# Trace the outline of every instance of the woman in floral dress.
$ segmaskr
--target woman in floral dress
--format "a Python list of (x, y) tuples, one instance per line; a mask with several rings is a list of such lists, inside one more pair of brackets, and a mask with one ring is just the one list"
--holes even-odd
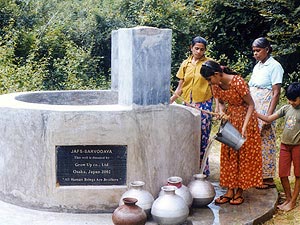
[(212, 86), (213, 96), (219, 100), (219, 114), (229, 116), (229, 122), (247, 139), (239, 150), (235, 150), (231, 147), (222, 143), (221, 145), (220, 174), (220, 185), (227, 188), (226, 193), (215, 200), (215, 204), (220, 204), (229, 203), (234, 205), (238, 205), (244, 203), (243, 191), (252, 187), (256, 187), (262, 185), (262, 163), (261, 140), (256, 112), (254, 110), (254, 103), (252, 99), (247, 85), (241, 76), (240, 76), (226, 67), (221, 67), (219, 63), (209, 60), (203, 64), (200, 73)]

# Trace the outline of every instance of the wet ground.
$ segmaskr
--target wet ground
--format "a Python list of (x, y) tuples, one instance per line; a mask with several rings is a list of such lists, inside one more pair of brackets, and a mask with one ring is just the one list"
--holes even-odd
[[(203, 208), (192, 208), (191, 212), (185, 225), (231, 225), (254, 224), (260, 224), (272, 218), (277, 200), (278, 195), (276, 190), (276, 188), (264, 190), (250, 189), (244, 193), (245, 200), (243, 204), (237, 206), (228, 204), (218, 205), (212, 203)], [(60, 213), (40, 211), (24, 208), (9, 204), (0, 201), (0, 225), (113, 225), (111, 218), (112, 214), (108, 213), (102, 214), (82, 214)], [(226, 191), (219, 187), (217, 182), (212, 182), (216, 190), (216, 197), (224, 193)], [(158, 224), (150, 220), (145, 225), (154, 225)]]

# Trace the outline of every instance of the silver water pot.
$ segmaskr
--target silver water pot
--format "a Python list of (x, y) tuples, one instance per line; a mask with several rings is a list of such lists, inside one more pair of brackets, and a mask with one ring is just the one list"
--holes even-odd
[(213, 186), (210, 182), (206, 180), (206, 175), (202, 174), (195, 174), (194, 176), (193, 174), (194, 180), (189, 183), (188, 186), (189, 189), (192, 195), (193, 199), (192, 207), (202, 207), (207, 205), (211, 203), (213, 200), (216, 194), (215, 190)]

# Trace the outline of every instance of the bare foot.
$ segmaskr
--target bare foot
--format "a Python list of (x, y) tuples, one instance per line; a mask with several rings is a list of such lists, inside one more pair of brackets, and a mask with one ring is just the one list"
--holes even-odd
[(277, 205), (277, 208), (281, 210), (283, 210), (283, 207), (289, 203), (290, 201), (291, 200), (286, 200), (286, 201), (279, 205)]
[(293, 210), (291, 209), (295, 208), (295, 206), (296, 204), (290, 201), (290, 202), (283, 206), (282, 209), (282, 210), (287, 212), (288, 211)]

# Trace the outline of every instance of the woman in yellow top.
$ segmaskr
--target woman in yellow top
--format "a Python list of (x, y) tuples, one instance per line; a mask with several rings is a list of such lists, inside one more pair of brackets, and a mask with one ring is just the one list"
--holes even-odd
[[(176, 75), (177, 78), (179, 78), (179, 82), (174, 94), (170, 99), (170, 103), (172, 103), (180, 96), (184, 99), (185, 103), (188, 103), (203, 110), (212, 111), (212, 107), (213, 101), (212, 97), (211, 88), (206, 80), (201, 76), (200, 71), (202, 64), (211, 59), (207, 57), (206, 58), (205, 54), (207, 42), (203, 37), (197, 36), (192, 40), (190, 48), (192, 53), (187, 59), (183, 61)], [(201, 114), (201, 136), (200, 159), (200, 167), (208, 142), (211, 129), (211, 115), (203, 112)], [(208, 162), (208, 158), (203, 172), (208, 176), (210, 174)]]

